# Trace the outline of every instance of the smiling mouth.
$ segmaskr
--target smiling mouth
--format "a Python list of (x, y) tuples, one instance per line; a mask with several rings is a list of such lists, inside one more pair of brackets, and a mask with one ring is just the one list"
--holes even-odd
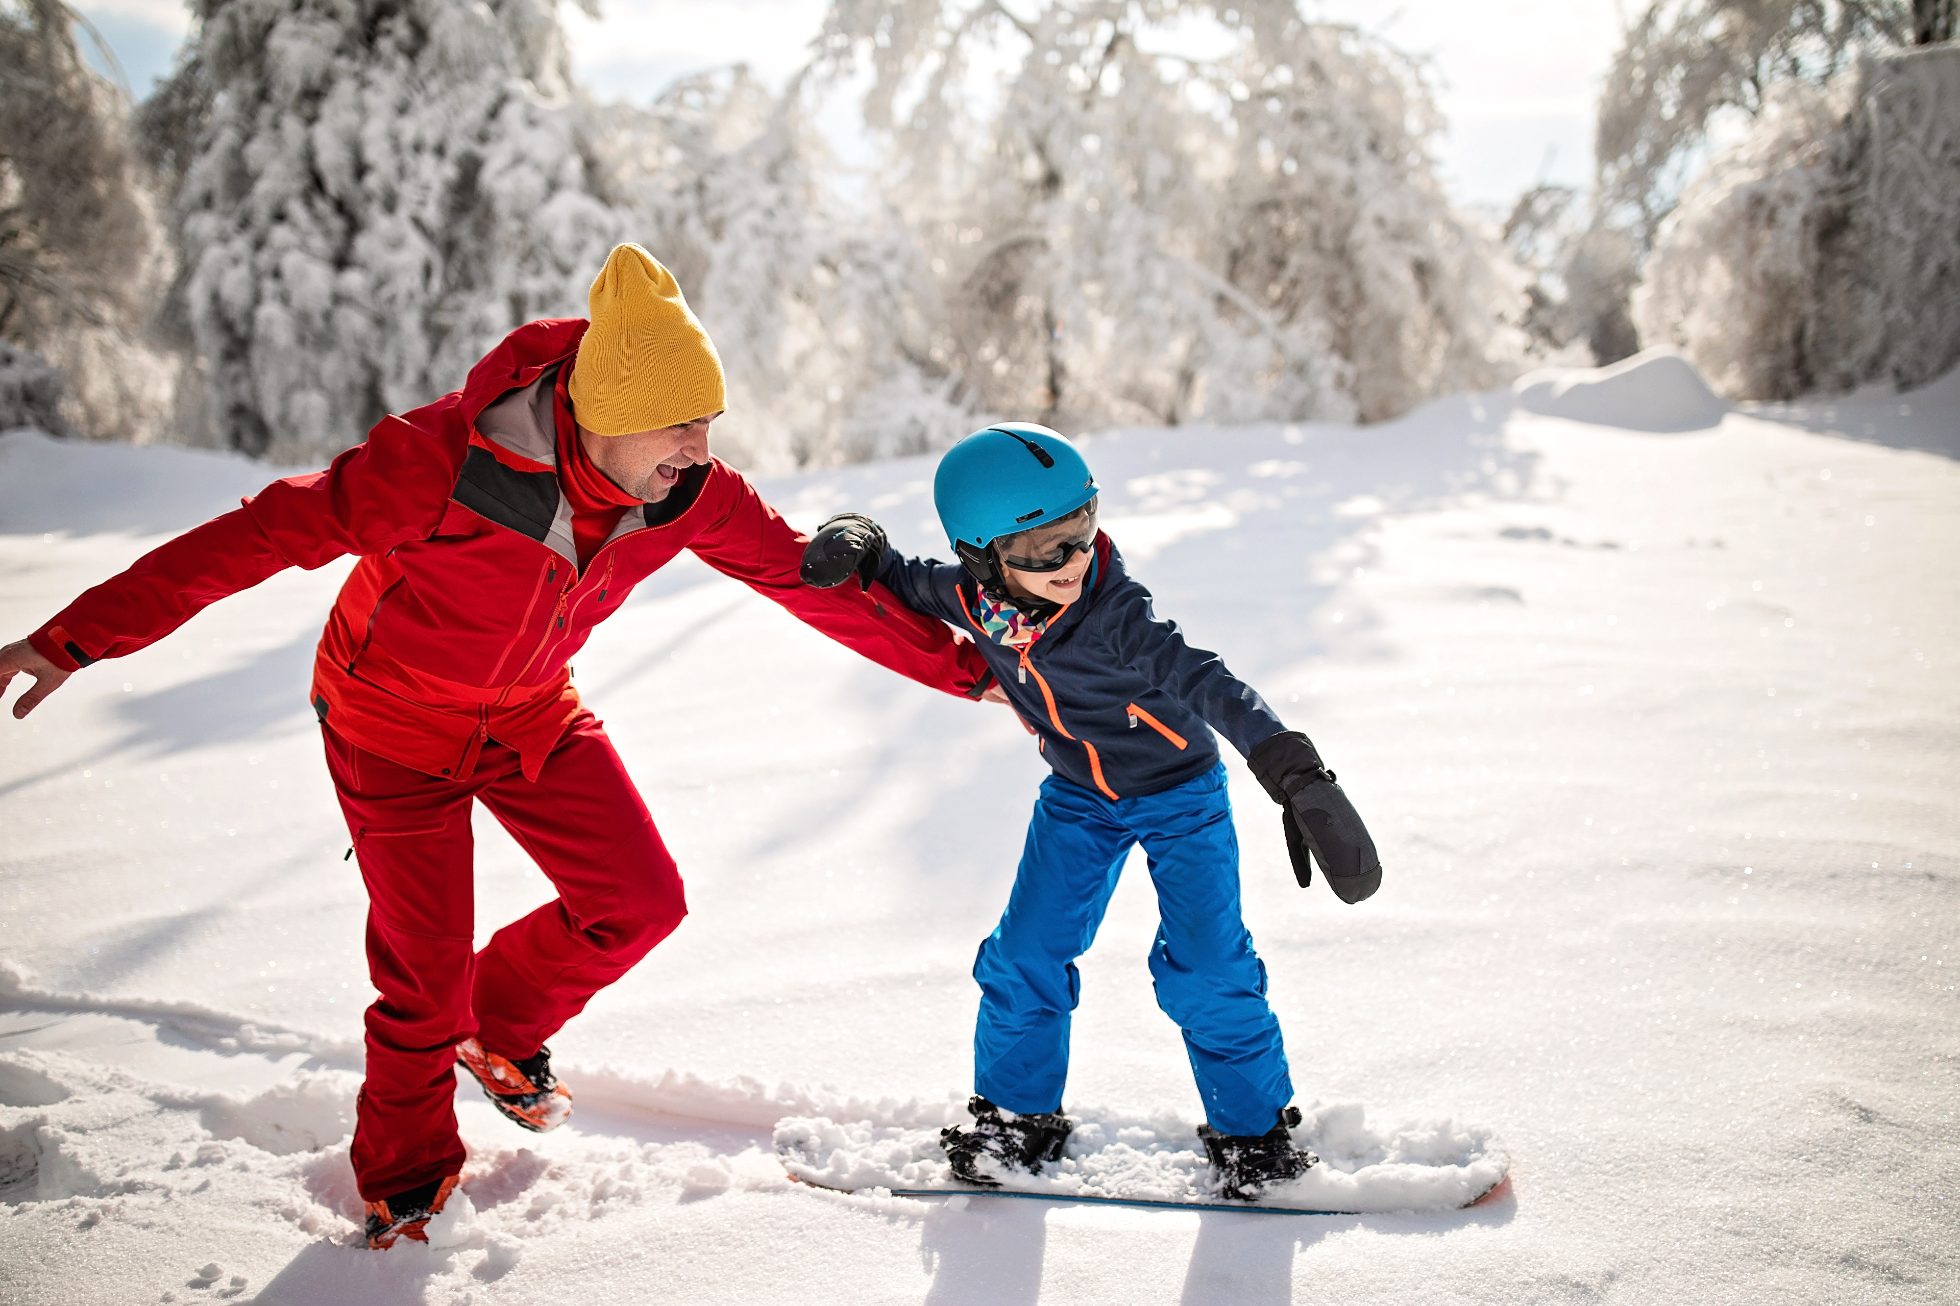
[(677, 483), (681, 476), (684, 469), (677, 466), (672, 466), (663, 463), (656, 468), (656, 477), (659, 483), (665, 486), (670, 487)]

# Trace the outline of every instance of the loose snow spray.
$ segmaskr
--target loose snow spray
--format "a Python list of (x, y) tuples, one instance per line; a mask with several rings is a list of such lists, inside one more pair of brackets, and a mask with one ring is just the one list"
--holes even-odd
[[(1488, 1130), (1446, 1120), (1418, 1121), (1387, 1129), (1370, 1127), (1360, 1104), (1344, 1103), (1308, 1107), (1294, 1135), (1320, 1154), (1322, 1160), (1299, 1179), (1270, 1187), (1255, 1206), (1268, 1205), (1348, 1213), (1449, 1210), (1468, 1204), (1497, 1186), (1509, 1171), (1509, 1157)], [(1055, 1198), (1198, 1204), (1217, 1202), (1210, 1169), (1194, 1128), (1167, 1117), (1124, 1117), (1091, 1110), (1082, 1114), (1062, 1160), (1037, 1175), (1002, 1175), (1003, 1184), (1013, 1192)], [(776, 1151), (790, 1175), (813, 1186), (851, 1191), (962, 1191), (950, 1183), (937, 1129), (822, 1117), (789, 1117), (775, 1127)]]

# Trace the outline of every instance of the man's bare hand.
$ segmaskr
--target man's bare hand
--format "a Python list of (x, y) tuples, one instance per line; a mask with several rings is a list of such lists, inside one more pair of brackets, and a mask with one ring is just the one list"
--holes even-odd
[(998, 683), (994, 682), (989, 684), (986, 689), (982, 691), (980, 697), (982, 701), (1000, 704), (1007, 704), (1009, 700), (1004, 690)]
[(13, 707), (13, 716), (24, 719), (36, 706), (64, 683), (72, 673), (59, 668), (33, 649), (27, 641), (21, 640), (0, 647), (0, 701), (4, 701), (7, 689), (17, 675), (24, 673), (33, 679), (34, 685), (19, 697)]

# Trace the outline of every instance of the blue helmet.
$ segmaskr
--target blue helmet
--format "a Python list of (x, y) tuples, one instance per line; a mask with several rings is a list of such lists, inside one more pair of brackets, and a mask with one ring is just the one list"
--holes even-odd
[(1028, 423), (1000, 423), (967, 435), (943, 454), (934, 479), (933, 500), (950, 542), (962, 558), (983, 554), (992, 541), (1066, 516), (1096, 497), (1099, 489), (1083, 457), (1067, 438), (1047, 427)]

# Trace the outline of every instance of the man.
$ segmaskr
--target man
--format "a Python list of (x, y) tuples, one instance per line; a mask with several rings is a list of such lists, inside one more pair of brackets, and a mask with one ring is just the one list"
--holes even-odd
[[(709, 427), (725, 407), (719, 356), (668, 270), (637, 245), (619, 245), (590, 289), (590, 320), (541, 320), (519, 328), (473, 368), (461, 390), (380, 424), (324, 471), (277, 481), (232, 511), (165, 543), (0, 653), (0, 695), (19, 672), (35, 680), (13, 709), (22, 718), (83, 665), (142, 649), (214, 601), (292, 566), (311, 568), (357, 554), (320, 640), (311, 694), (370, 902), (366, 948), (378, 999), (366, 1012), (367, 1067), (352, 1150), (372, 1248), (418, 1238), (458, 1182), (464, 1154), (453, 1117), (454, 1063), (461, 1062), (505, 1115), (531, 1130), (549, 1130), (570, 1115), (570, 1092), (551, 1075), (546, 1039), (676, 927), (686, 909), (677, 868), (604, 730), (570, 685), (568, 661), (637, 583), (687, 549), (856, 651), (925, 684), (978, 699), (992, 680), (976, 650), (876, 587), (811, 590), (798, 579), (804, 542), (737, 473), (708, 454)], [(471, 802), (482, 802), (549, 876), (560, 896), (473, 949)]]

